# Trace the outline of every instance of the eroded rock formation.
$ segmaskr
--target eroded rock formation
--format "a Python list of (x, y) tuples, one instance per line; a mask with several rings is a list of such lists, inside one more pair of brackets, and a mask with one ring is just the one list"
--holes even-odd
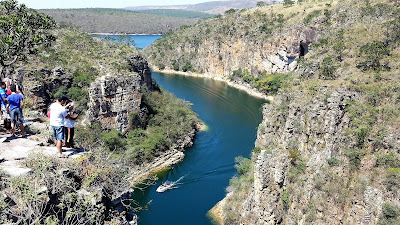
[(97, 123), (101, 124), (103, 129), (117, 129), (121, 131), (128, 127), (130, 114), (135, 113), (140, 113), (142, 110), (141, 106), (142, 102), (142, 87), (146, 86), (150, 90), (152, 86), (151, 73), (146, 61), (141, 56), (133, 56), (129, 61), (132, 73), (130, 74), (110, 74), (96, 79), (91, 85), (89, 89), (89, 101), (88, 106), (89, 108), (86, 115), (87, 120), (92, 124)]

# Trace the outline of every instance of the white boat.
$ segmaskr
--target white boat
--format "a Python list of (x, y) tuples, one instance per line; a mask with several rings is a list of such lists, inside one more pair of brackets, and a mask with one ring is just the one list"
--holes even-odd
[(167, 190), (174, 188), (175, 182), (173, 182), (166, 180), (168, 181), (166, 181), (159, 186), (156, 190), (157, 192), (161, 193), (166, 191)]

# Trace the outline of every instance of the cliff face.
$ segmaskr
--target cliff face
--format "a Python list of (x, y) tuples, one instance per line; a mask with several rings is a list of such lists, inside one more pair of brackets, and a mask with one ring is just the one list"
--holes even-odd
[(308, 52), (309, 45), (321, 39), (318, 33), (321, 27), (298, 24), (285, 25), (288, 23), (294, 23), (290, 20), (296, 20), (293, 15), (286, 15), (269, 10), (261, 9), (255, 9), (230, 15), (201, 22), (191, 27), (182, 29), (157, 41), (151, 46), (144, 50), (149, 62), (153, 67), (161, 69), (173, 69), (177, 71), (204, 73), (235, 81), (235, 71), (242, 71), (241, 76), (260, 77), (266, 73), (282, 73), (292, 71), (297, 67), (297, 60)]
[[(342, 151), (353, 144), (345, 140), (345, 133), (349, 126), (349, 117), (346, 112), (347, 102), (357, 100), (357, 94), (343, 88), (333, 91), (330, 97), (325, 100), (320, 98), (305, 99), (302, 93), (293, 93), (283, 97), (273, 104), (264, 106), (264, 119), (258, 131), (256, 145), (262, 149), (256, 160), (254, 172), (254, 195), (247, 200), (254, 205), (249, 204), (247, 214), (252, 215), (258, 224), (274, 224), (282, 222), (289, 224), (298, 222), (305, 223), (307, 215), (304, 211), (307, 205), (312, 205), (318, 210), (309, 213), (317, 213), (316, 218), (323, 216), (324, 220), (315, 219), (314, 223), (337, 224), (341, 222), (358, 223), (364, 219), (364, 215), (367, 211), (359, 192), (348, 207), (357, 213), (351, 216), (341, 210), (334, 194), (324, 190), (322, 186), (331, 178), (332, 174), (327, 174), (328, 160), (334, 158), (340, 161), (347, 161)], [(343, 185), (349, 182), (350, 177), (349, 170), (345, 167), (334, 169), (334, 175), (343, 179)], [(289, 196), (290, 202), (281, 202), (285, 192)], [(316, 179), (321, 179), (322, 184), (317, 184), (321, 187), (316, 187)], [(326, 88), (318, 91), (323, 93), (327, 92)], [(303, 170), (300, 172), (294, 169)]]
[[(265, 105), (263, 111), (263, 120), (259, 127), (255, 146), (261, 150), (253, 155), (254, 165), (253, 174), (254, 180), (245, 194), (241, 194), (237, 190), (227, 195), (220, 207), (225, 213), (225, 224), (377, 224), (385, 221), (386, 204), (399, 205), (400, 194), (397, 189), (387, 184), (392, 182), (390, 176), (385, 175), (386, 171), (379, 162), (382, 153), (389, 152), (393, 149), (398, 153), (400, 148), (400, 139), (388, 133), (382, 137), (383, 143), (380, 147), (376, 147), (372, 139), (365, 140), (367, 146), (362, 155), (354, 156), (352, 152), (358, 147), (357, 138), (351, 137), (351, 102), (361, 101), (362, 95), (347, 88), (335, 88), (324, 86), (316, 92), (320, 93), (310, 98), (309, 93), (301, 91), (280, 95), (273, 103)], [(239, 212), (239, 216), (234, 219), (226, 217), (230, 214), (225, 205), (236, 204), (240, 207), (234, 209)], [(359, 160), (358, 169), (353, 168), (355, 160)], [(394, 160), (398, 160), (398, 156), (394, 156)], [(394, 125), (387, 129), (393, 129)]]
[[(311, 28), (307, 28), (303, 30), (299, 29), (287, 30), (276, 36), (277, 40), (263, 40), (259, 42), (255, 42), (252, 40), (233, 37), (221, 43), (217, 40), (205, 40), (198, 49), (189, 42), (177, 49), (178, 54), (186, 55), (197, 54), (200, 60), (196, 61), (191, 61), (194, 70), (206, 73), (213, 74), (227, 78), (232, 75), (233, 71), (238, 70), (247, 70), (252, 74), (256, 75), (264, 71), (268, 73), (283, 72), (293, 71), (297, 65), (296, 61), (302, 53), (304, 56), (304, 50), (301, 49), (316, 41), (317, 37), (316, 32)], [(222, 62), (220, 58), (224, 59)]]
[[(285, 16), (285, 25), (274, 27), (269, 23), (250, 26), (247, 22), (263, 16), (261, 10), (236, 16), (237, 20), (233, 24), (228, 15), (219, 25), (232, 33), (221, 39), (219, 58), (220, 64), (213, 62), (210, 69), (221, 75), (253, 85), (261, 91), (274, 95), (271, 103), (263, 108), (264, 118), (258, 129), (258, 135), (250, 164), (245, 174), (241, 169), (240, 176), (233, 178), (227, 197), (211, 211), (221, 217), (224, 224), (400, 224), (400, 206), (399, 195), (400, 175), (399, 102), (400, 90), (398, 84), (400, 67), (398, 63), (399, 45), (399, 4), (387, 1), (372, 1), (365, 3), (350, 1), (333, 2), (324, 4), (300, 3), (292, 7), (285, 6), (280, 11), (274, 6), (268, 8), (271, 16), (282, 13), (273, 24), (279, 24), (279, 17)], [(282, 72), (286, 75), (273, 74), (260, 77), (259, 68), (272, 72)], [(211, 45), (204, 52), (211, 52), (215, 47)], [(273, 29), (269, 36), (264, 33), (269, 28)], [(232, 73), (226, 72), (224, 66), (231, 68)], [(280, 88), (274, 93), (272, 87)], [(243, 69), (237, 73), (238, 65)], [(292, 58), (298, 61), (289, 63)], [(277, 76), (285, 77), (280, 81)], [(248, 25), (248, 32), (243, 32)], [(208, 61), (202, 58), (198, 61)], [(199, 65), (197, 61), (192, 64)]]
[(91, 85), (89, 89), (89, 108), (86, 115), (87, 120), (92, 124), (97, 123), (101, 124), (103, 129), (117, 129), (121, 131), (127, 128), (130, 114), (135, 113), (139, 113), (145, 110), (142, 106), (142, 86), (152, 89), (151, 71), (148, 67), (147, 63), (141, 56), (132, 56), (129, 61), (132, 73), (128, 74), (108, 75), (97, 78)]

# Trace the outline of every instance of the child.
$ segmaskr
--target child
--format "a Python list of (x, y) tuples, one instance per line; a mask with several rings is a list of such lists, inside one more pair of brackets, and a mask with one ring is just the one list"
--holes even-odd
[(65, 147), (69, 147), (74, 148), (74, 141), (73, 143), (74, 131), (75, 121), (79, 115), (80, 111), (78, 111), (76, 115), (73, 115), (74, 111), (74, 106), (73, 102), (72, 102), (68, 104), (66, 108), (68, 113), (70, 116), (64, 120), (65, 143)]

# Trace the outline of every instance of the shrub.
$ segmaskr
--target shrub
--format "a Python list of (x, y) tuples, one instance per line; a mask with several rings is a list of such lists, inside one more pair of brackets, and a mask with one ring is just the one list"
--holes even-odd
[(331, 80), (336, 78), (335, 71), (336, 73), (337, 65), (336, 67), (332, 56), (326, 56), (320, 64), (319, 68), (320, 70), (320, 78), (324, 79)]
[(259, 154), (260, 153), (262, 149), (259, 147), (255, 147), (252, 152), (255, 154)]
[(334, 158), (329, 158), (328, 160), (327, 158), (328, 165), (332, 167), (335, 166), (339, 165), (340, 161), (338, 159)]
[(392, 225), (399, 224), (400, 222), (400, 207), (396, 205), (388, 203), (384, 203), (382, 206), (382, 215), (379, 219), (379, 225)]
[(301, 175), (305, 173), (307, 168), (306, 164), (303, 159), (300, 159), (296, 161), (296, 164), (291, 166), (288, 173), (288, 179), (293, 182), (297, 181)]
[(232, 8), (230, 9), (225, 11), (225, 14), (229, 15), (234, 14), (237, 10)]
[(255, 85), (257, 89), (265, 93), (269, 93), (276, 94), (281, 87), (282, 87), (284, 80), (288, 78), (288, 75), (286, 75), (278, 73), (273, 73), (275, 74), (269, 74), (262, 77), (257, 80)]
[(286, 211), (289, 207), (290, 201), (289, 193), (287, 189), (283, 189), (281, 193), (281, 201), (284, 208)]
[(352, 149), (345, 151), (345, 155), (348, 157), (351, 170), (357, 170), (359, 168), (361, 161), (361, 160), (365, 153), (364, 150), (360, 149)]
[(182, 67), (182, 71), (185, 72), (189, 71), (193, 71), (193, 66), (189, 63), (191, 62), (186, 62)]
[(240, 156), (235, 158), (235, 163), (236, 161), (235, 167), (239, 175), (244, 175), (248, 173), (252, 170), (252, 161), (250, 159)]
[(379, 71), (383, 69), (383, 65), (380, 62), (384, 57), (389, 56), (391, 51), (387, 44), (383, 42), (379, 41), (375, 41), (371, 43), (368, 43), (360, 47), (359, 52), (359, 57), (364, 59), (357, 64), (357, 68), (361, 69), (362, 71), (366, 71), (370, 70)]
[(284, 1), (283, 5), (288, 7), (293, 5), (294, 3), (294, 1), (292, 0), (284, 0)]
[(393, 152), (391, 152), (387, 154), (377, 154), (377, 157), (376, 166), (383, 166), (395, 168), (400, 167), (400, 161), (397, 154), (392, 151)]
[(100, 133), (102, 134), (100, 136), (105, 145), (106, 149), (110, 151), (121, 152), (126, 149), (126, 142), (123, 135), (120, 131), (114, 130), (107, 132)]
[(397, 188), (400, 184), (400, 169), (398, 168), (389, 168), (387, 171), (386, 181), (386, 185), (389, 190), (397, 190)]
[(321, 11), (322, 10), (315, 10), (313, 11), (309, 14), (308, 14), (304, 20), (305, 25), (306, 24), (309, 24), (312, 20), (314, 18), (320, 15)]
[(166, 66), (164, 64), (160, 63), (159, 62), (158, 67), (161, 71), (162, 70), (166, 68)]
[(365, 140), (368, 134), (368, 129), (364, 126), (359, 126), (355, 131), (355, 132), (357, 136), (357, 142), (356, 146), (359, 148), (363, 148), (364, 146)]

